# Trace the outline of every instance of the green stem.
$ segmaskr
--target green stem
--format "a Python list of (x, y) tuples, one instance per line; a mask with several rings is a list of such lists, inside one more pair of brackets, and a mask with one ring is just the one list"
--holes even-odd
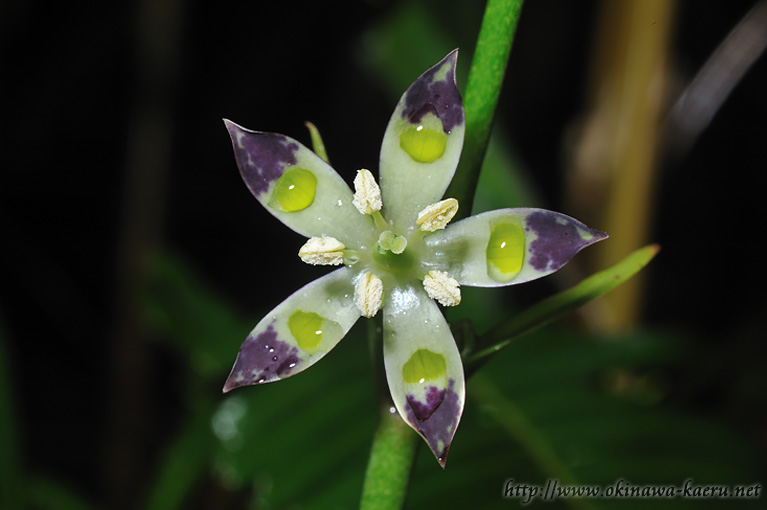
[(471, 212), (474, 195), (486, 148), (517, 25), (521, 12), (523, 0), (488, 0), (477, 42), (464, 95), (464, 103), (466, 119), (466, 133), (461, 160), (446, 196), (457, 198), (461, 206), (456, 219), (468, 216)]
[(364, 482), (360, 507), (361, 510), (383, 510), (398, 509), (402, 507), (404, 502), (419, 438), (417, 434), (404, 422), (396, 411), (392, 413), (393, 405), (381, 407), (379, 426), (374, 436)]

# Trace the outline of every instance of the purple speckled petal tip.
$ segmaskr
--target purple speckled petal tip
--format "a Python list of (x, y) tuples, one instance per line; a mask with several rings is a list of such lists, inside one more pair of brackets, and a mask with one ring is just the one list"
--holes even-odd
[(404, 106), (400, 116), (412, 124), (417, 124), (421, 122), (424, 116), (431, 113), (440, 119), (445, 132), (450, 133), (454, 127), (464, 123), (464, 110), (460, 94), (455, 84), (455, 78), (458, 50), (454, 50), (440, 62), (425, 72), (419, 79), (414, 82), (404, 95)]
[(296, 164), (296, 152), (299, 148), (298, 144), (284, 135), (252, 131), (242, 127), (224, 118), (224, 122), (232, 140), (236, 163), (243, 179), (250, 191), (258, 198), (269, 189), (270, 184), (279, 178), (283, 173), (286, 166)]
[(270, 324), (265, 331), (247, 337), (240, 349), (230, 375), (225, 384), (223, 391), (225, 393), (242, 386), (269, 382), (287, 377), (299, 363), (299, 351), (297, 347), (279, 339), (273, 325)]
[(536, 270), (542, 272), (551, 272), (559, 270), (578, 252), (589, 245), (607, 238), (608, 234), (602, 231), (588, 227), (579, 221), (559, 213), (545, 210), (537, 210), (528, 215), (526, 219), (526, 230), (535, 232), (537, 238), (529, 245), (530, 265)]

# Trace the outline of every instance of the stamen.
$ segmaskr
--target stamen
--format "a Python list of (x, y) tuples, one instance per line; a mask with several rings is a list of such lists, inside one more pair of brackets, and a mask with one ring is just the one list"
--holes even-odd
[(432, 270), (425, 277), (423, 281), (423, 285), (429, 297), (436, 300), (444, 306), (454, 306), (459, 304), (461, 300), (461, 295), (459, 285), (457, 281), (451, 277), (445, 272), (436, 270)]
[(381, 191), (372, 174), (368, 169), (359, 169), (354, 180), (354, 185), (355, 191), (352, 203), (360, 213), (368, 215), (372, 214), (376, 211), (380, 211), (382, 207)]
[(425, 208), (419, 213), (415, 225), (419, 225), (421, 231), (425, 231), (432, 232), (439, 229), (444, 229), (446, 225), (450, 222), (457, 212), (458, 208), (458, 201), (453, 198), (448, 198)]
[(323, 237), (312, 237), (301, 247), (298, 254), (303, 262), (313, 265), (339, 265), (343, 264), (343, 252), (345, 245), (333, 237), (321, 236)]
[(355, 304), (363, 316), (370, 318), (375, 316), (382, 306), (383, 286), (381, 279), (377, 276), (368, 271), (361, 276), (356, 285), (355, 292)]

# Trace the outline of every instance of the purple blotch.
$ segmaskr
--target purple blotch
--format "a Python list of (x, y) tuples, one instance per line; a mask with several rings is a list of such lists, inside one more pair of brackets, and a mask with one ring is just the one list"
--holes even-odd
[[(447, 454), (459, 420), (462, 410), (459, 404), (459, 395), (454, 391), (455, 381), (451, 378), (446, 390), (442, 389), (440, 401), (427, 419), (423, 420), (419, 419), (412, 404), (415, 399), (411, 395), (407, 395), (407, 400), (410, 405), (406, 408), (407, 420), (426, 440), (441, 466), (445, 467)], [(439, 449), (439, 441), (443, 442), (443, 447)], [(427, 394), (427, 399), (432, 389), (437, 390), (432, 387)]]
[[(527, 230), (534, 230), (538, 236), (530, 245), (530, 264), (538, 271), (556, 271), (566, 264), (577, 252), (589, 245), (608, 237), (606, 233), (589, 227), (579, 221), (565, 215), (549, 211), (536, 211), (526, 218)], [(579, 230), (587, 231), (593, 236), (591, 240), (586, 240), (581, 237)]]
[(224, 393), (236, 388), (243, 386), (274, 381), (286, 377), (300, 360), (297, 355), (298, 351), (296, 347), (278, 339), (277, 334), (271, 323), (266, 330), (254, 337), (249, 335), (241, 346), (234, 365), (224, 387)]
[(230, 121), (224, 120), (231, 137), (236, 161), (242, 177), (249, 189), (256, 197), (268, 190), (270, 183), (279, 178), (287, 165), (292, 165), (296, 163), (295, 153), (299, 148), (299, 144), (283, 135), (272, 133), (255, 132), (241, 127)]
[[(457, 125), (462, 124), (464, 120), (464, 111), (461, 97), (455, 82), (455, 70), (457, 55), (457, 49), (447, 56), (440, 62), (428, 70), (412, 84), (405, 94), (405, 106), (402, 113), (403, 118), (414, 124), (419, 123), (426, 114), (432, 113), (441, 119), (444, 131), (448, 133)], [(444, 80), (434, 81), (435, 74), (448, 64), (450, 68)]]
[(426, 403), (421, 403), (415, 396), (407, 394), (406, 398), (415, 415), (420, 421), (424, 421), (428, 419), (442, 402), (446, 392), (445, 388), (441, 390), (434, 386), (430, 386), (426, 392)]

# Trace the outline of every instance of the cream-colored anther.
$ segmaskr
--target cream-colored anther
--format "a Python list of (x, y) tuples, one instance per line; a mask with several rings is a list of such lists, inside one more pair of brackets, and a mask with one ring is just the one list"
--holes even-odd
[(431, 232), (440, 229), (444, 229), (458, 211), (458, 201), (453, 198), (449, 198), (426, 207), (419, 213), (415, 225), (419, 225), (421, 230)]
[(360, 213), (369, 215), (376, 211), (379, 211), (382, 207), (381, 191), (372, 174), (368, 169), (359, 169), (354, 180), (354, 185), (355, 191), (352, 203)]
[(383, 290), (383, 285), (381, 279), (377, 276), (368, 271), (361, 276), (356, 284), (355, 293), (355, 304), (363, 316), (370, 318), (375, 316), (382, 306)]
[(461, 300), (461, 294), (458, 282), (445, 272), (433, 270), (424, 278), (423, 284), (424, 288), (429, 296), (437, 301), (444, 306), (454, 306), (459, 304)]
[(343, 252), (345, 245), (333, 237), (321, 236), (323, 237), (312, 237), (301, 247), (298, 254), (303, 262), (313, 265), (339, 265), (343, 264)]

